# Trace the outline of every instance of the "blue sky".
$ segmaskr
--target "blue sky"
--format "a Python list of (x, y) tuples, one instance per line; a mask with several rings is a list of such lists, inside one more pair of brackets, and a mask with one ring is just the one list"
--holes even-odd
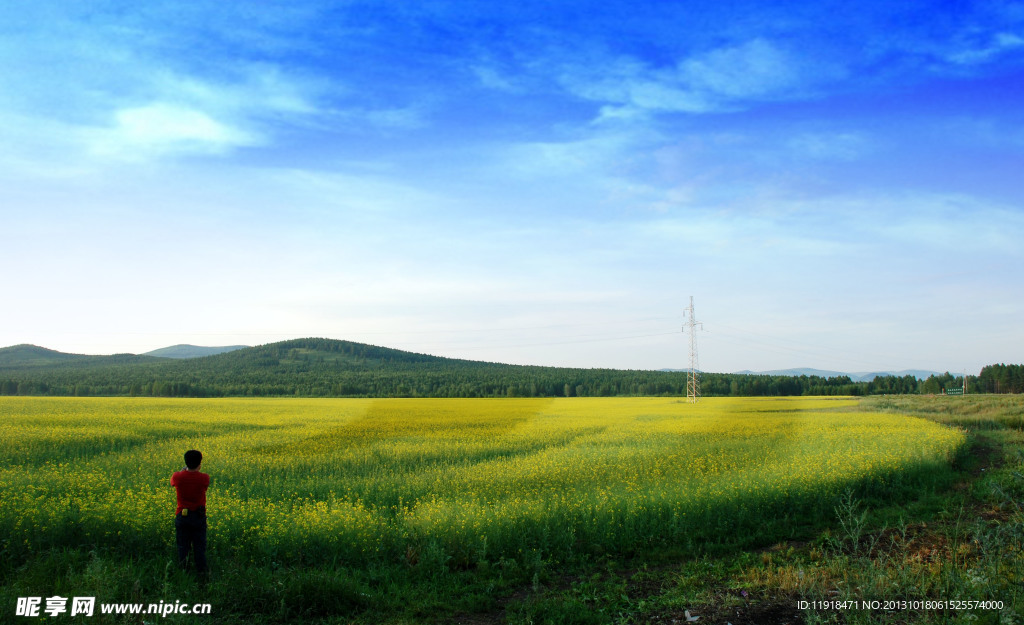
[(5, 273), (0, 345), (30, 343), (76, 353), (142, 352), (172, 344), (256, 344), (306, 336), (328, 336), (447, 356), (523, 364), (654, 369), (689, 365), (683, 310), (695, 297), (701, 367), (712, 372), (806, 366), (845, 371), (916, 368), (976, 372), (986, 364), (1024, 359), (1024, 3), (630, 2), (390, 2), (216, 3), (198, 2), (38, 2), (0, 7), (0, 263)]

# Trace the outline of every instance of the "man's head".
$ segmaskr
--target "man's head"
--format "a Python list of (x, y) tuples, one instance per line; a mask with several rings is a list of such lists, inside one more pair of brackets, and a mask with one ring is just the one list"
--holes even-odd
[(184, 457), (186, 468), (194, 470), (200, 467), (202, 460), (202, 453), (196, 450), (190, 450), (185, 452)]

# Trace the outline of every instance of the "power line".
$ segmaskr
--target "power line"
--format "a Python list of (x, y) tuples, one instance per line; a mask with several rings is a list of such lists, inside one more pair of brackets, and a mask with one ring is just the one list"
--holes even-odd
[(494, 345), (455, 347), (455, 349), (466, 350), (475, 350), (492, 349), (516, 347), (534, 347), (573, 344), (589, 343), (613, 341), (666, 336), (670, 335), (675, 336), (678, 332), (669, 332), (650, 334), (622, 336), (599, 338), (591, 338), (580, 340), (557, 341), (537, 343), (521, 343), (501, 345)]

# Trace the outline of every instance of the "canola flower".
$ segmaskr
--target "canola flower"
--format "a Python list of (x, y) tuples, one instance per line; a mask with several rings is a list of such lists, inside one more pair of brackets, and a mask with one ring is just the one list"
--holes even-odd
[(853, 484), (867, 494), (891, 497), (926, 486), (934, 468), (948, 464), (966, 440), (962, 431), (908, 416), (835, 411), (857, 400), (828, 398), (709, 398), (694, 406), (673, 398), (445, 399), (298, 399), (8, 398), (0, 398), (0, 528), (8, 553), (30, 557), (37, 549), (90, 547), (145, 554), (170, 553), (173, 536), (169, 522), (175, 496), (167, 481), (187, 448), (200, 448), (213, 482), (208, 498), (211, 552), (252, 561), (369, 563), (382, 560), (415, 563), (433, 554), (458, 565), (494, 558), (521, 558), (533, 553), (568, 554), (580, 549), (627, 550), (647, 545), (724, 541), (771, 520), (829, 513), (839, 492)]

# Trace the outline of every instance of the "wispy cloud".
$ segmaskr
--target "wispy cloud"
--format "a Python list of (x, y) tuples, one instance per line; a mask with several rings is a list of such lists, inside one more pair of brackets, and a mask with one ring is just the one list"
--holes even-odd
[[(135, 85), (131, 93), (81, 99), (89, 111), (47, 111), (44, 117), (27, 106), (0, 110), (0, 117), (26, 119), (35, 129), (34, 133), (7, 134), (16, 142), (8, 142), (4, 151), (10, 151), (9, 160), (14, 160), (14, 154), (29, 155), (61, 147), (46, 164), (49, 168), (102, 166), (103, 159), (141, 161), (176, 156), (225, 154), (239, 148), (268, 145), (282, 129), (305, 124), (318, 115), (315, 88), (296, 80), (284, 78), (276, 69), (252, 67), (233, 81), (219, 82), (153, 69), (150, 75)], [(91, 88), (85, 83), (67, 95), (73, 101)]]
[(304, 124), (304, 119), (319, 113), (316, 101), (317, 87), (306, 80), (285, 77), (278, 66), (264, 64), (244, 64), (232, 71), (233, 75), (220, 81), (163, 71), (154, 71), (143, 91), (153, 99), (143, 103), (109, 101), (108, 123), (97, 127), (84, 128), (82, 134), (92, 155), (140, 160), (171, 155), (204, 154), (222, 154), (238, 148), (264, 145), (270, 142), (277, 125)]
[(683, 58), (671, 67), (653, 67), (639, 59), (624, 57), (593, 64), (589, 67), (571, 66), (563, 72), (561, 80), (567, 90), (579, 97), (603, 103), (602, 120), (629, 117), (641, 113), (673, 112), (698, 114), (738, 109), (757, 101), (800, 98), (804, 96), (820, 81), (838, 78), (841, 72), (833, 67), (813, 67), (803, 58), (790, 52), (783, 45), (761, 38), (755, 38), (740, 44), (718, 48)]
[(795, 135), (787, 141), (787, 145), (795, 156), (819, 160), (852, 160), (862, 157), (871, 149), (872, 140), (860, 132), (848, 131), (840, 132), (805, 132)]
[(598, 132), (587, 136), (559, 141), (531, 142), (512, 145), (507, 149), (507, 159), (500, 163), (501, 168), (522, 176), (543, 178), (584, 175), (604, 175), (631, 152), (647, 142), (650, 138), (627, 132)]
[(680, 63), (678, 71), (681, 82), (691, 91), (702, 94), (709, 100), (727, 101), (741, 101), (749, 98), (772, 97), (799, 87), (805, 77), (795, 57), (772, 43), (759, 38), (741, 45), (714, 50), (702, 55), (689, 58)]
[(1005, 32), (1001, 32), (993, 34), (989, 40), (972, 45), (959, 47), (947, 53), (946, 59), (957, 65), (977, 65), (991, 61), (1005, 54), (1024, 48), (1024, 37), (1015, 33)]
[[(1003, 267), (996, 273), (1008, 275), (1010, 265), (1017, 263), (1023, 253), (1017, 241), (1024, 238), (1024, 217), (1014, 208), (972, 196), (915, 192), (886, 194), (848, 194), (803, 198), (776, 197), (764, 203), (753, 197), (727, 208), (688, 205), (664, 214), (633, 222), (622, 232), (631, 232), (632, 240), (652, 250), (674, 243), (688, 256), (716, 258), (731, 266), (754, 266), (766, 262), (808, 275), (840, 266), (909, 271), (930, 271), (956, 263), (968, 263), (982, 255)], [(666, 198), (676, 192), (667, 188)]]
[[(41, 9), (39, 20), (23, 20), (24, 30), (0, 34), (0, 118), (27, 120), (35, 133), (4, 133), (19, 142), (5, 142), (0, 159), (16, 162), (51, 150), (59, 156), (50, 165), (68, 170), (102, 158), (141, 160), (191, 154), (224, 154), (237, 148), (268, 144), (280, 129), (302, 123), (321, 109), (320, 99), (326, 86), (303, 71), (288, 70), (273, 61), (252, 61), (244, 54), (236, 59), (215, 52), (202, 57), (179, 47), (173, 35), (139, 27), (140, 15), (112, 14), (97, 24), (84, 15), (62, 15), (60, 11)], [(172, 33), (187, 26), (172, 20), (166, 27)]]
[(521, 91), (522, 88), (516, 84), (513, 78), (500, 70), (492, 64), (488, 62), (476, 62), (469, 68), (473, 74), (482, 86), (488, 89), (513, 93)]

